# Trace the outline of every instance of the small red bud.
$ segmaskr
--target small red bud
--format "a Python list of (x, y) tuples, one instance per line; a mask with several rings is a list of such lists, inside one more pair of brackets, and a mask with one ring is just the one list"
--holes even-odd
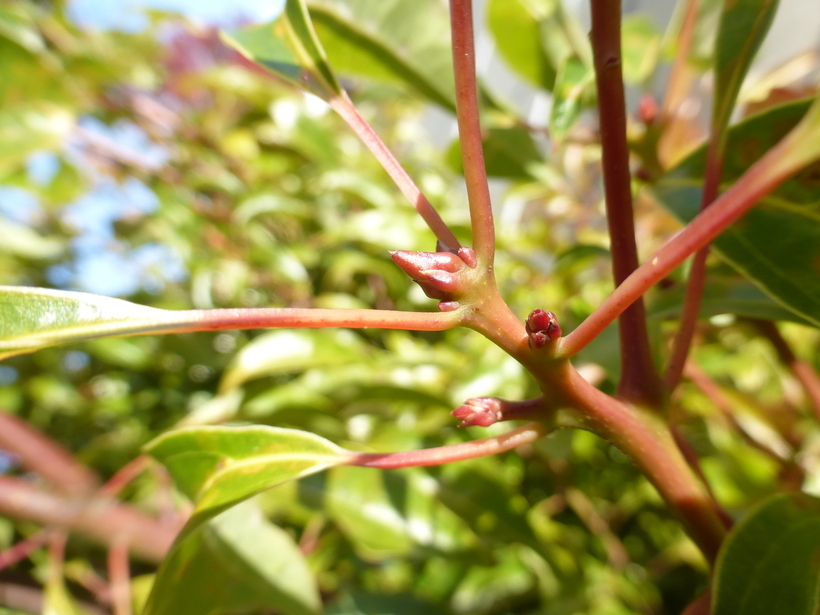
[(541, 348), (546, 345), (549, 341), (555, 340), (561, 337), (562, 331), (555, 314), (551, 312), (539, 309), (536, 309), (531, 312), (526, 321), (526, 329), (529, 339), (529, 345), (534, 348)]
[(460, 427), (473, 426), (488, 427), (503, 419), (503, 414), (501, 408), (501, 402), (498, 398), (482, 397), (468, 399), (465, 403), (451, 412), (451, 415), (461, 421)]
[(459, 278), (454, 274), (464, 268), (465, 262), (458, 256), (449, 252), (416, 252), (399, 250), (389, 252), (392, 258), (400, 268), (419, 284), (428, 297), (437, 299), (450, 300), (450, 295), (459, 289)]
[(457, 301), (441, 301), (438, 305), (439, 309), (443, 312), (448, 312), (458, 310), (461, 304)]
[(640, 119), (645, 125), (650, 126), (654, 124), (657, 118), (659, 112), (658, 103), (652, 95), (647, 93), (642, 96), (639, 103), (638, 115)]
[(477, 258), (474, 250), (469, 247), (464, 246), (459, 248), (457, 253), (460, 258), (471, 268), (475, 268), (477, 265)]

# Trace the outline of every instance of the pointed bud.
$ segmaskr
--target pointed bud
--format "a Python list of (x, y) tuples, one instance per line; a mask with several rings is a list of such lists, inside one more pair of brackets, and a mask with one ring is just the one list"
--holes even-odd
[(465, 267), (464, 261), (458, 256), (449, 252), (438, 252), (434, 253), (405, 251), (390, 251), (392, 258), (400, 268), (419, 284), (428, 297), (448, 301), (452, 299), (451, 294), (457, 292), (460, 286), (459, 276), (454, 275)]
[(458, 256), (471, 268), (475, 268), (477, 265), (477, 258), (475, 252), (471, 247), (464, 247), (459, 248), (457, 252)]
[(488, 427), (503, 419), (501, 399), (486, 397), (468, 399), (465, 403), (450, 413), (450, 414), (461, 421), (460, 427), (475, 426)]
[(526, 329), (529, 339), (529, 345), (533, 348), (541, 348), (549, 342), (557, 339), (561, 337), (562, 331), (555, 314), (538, 308), (530, 313), (526, 321)]

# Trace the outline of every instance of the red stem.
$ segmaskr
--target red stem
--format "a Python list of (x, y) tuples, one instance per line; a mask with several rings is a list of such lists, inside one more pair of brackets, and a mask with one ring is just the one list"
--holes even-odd
[(450, 0), (450, 9), (457, 116), (465, 179), (470, 210), (473, 245), (480, 264), (487, 269), (492, 269), (495, 247), (495, 233), (492, 208), (486, 171), (480, 122), (475, 65), (475, 56), (472, 5), (471, 0)]
[(116, 540), (127, 539), (132, 553), (150, 561), (158, 562), (162, 559), (175, 538), (179, 528), (158, 521), (128, 506), (103, 498), (67, 498), (37, 488), (19, 479), (0, 475), (0, 514), (55, 528), (80, 532), (104, 544), (110, 544)]
[(11, 546), (0, 553), (0, 571), (17, 563), (28, 557), (31, 553), (44, 546), (50, 541), (51, 533), (47, 530), (40, 530), (34, 535)]
[[(591, 38), (599, 102), (602, 161), (607, 217), (611, 248), (613, 273), (616, 286), (620, 286), (639, 266), (635, 234), (628, 147), (626, 135), (626, 113), (621, 54), (621, 0), (591, 0), (592, 18)], [(660, 407), (664, 398), (663, 387), (652, 360), (643, 301), (639, 297), (618, 315), (622, 372), (618, 388), (619, 395), (631, 401)]]
[(117, 541), (109, 548), (108, 557), (108, 567), (110, 586), (110, 594), (114, 615), (132, 615), (131, 603), (130, 580), (129, 551), (127, 541)]
[(761, 199), (807, 163), (805, 159), (789, 156), (801, 137), (794, 131), (770, 150), (708, 208), (697, 216), (681, 231), (671, 239), (646, 262), (628, 277), (580, 326), (559, 341), (559, 352), (561, 356), (572, 356), (594, 339), (616, 318), (651, 287), (666, 276), (690, 255), (705, 246), (756, 204)]
[(435, 466), (485, 456), (498, 454), (535, 441), (548, 433), (547, 427), (537, 423), (531, 423), (502, 435), (441, 447), (392, 453), (359, 453), (346, 462), (349, 465), (387, 469), (427, 466)]
[(150, 456), (144, 454), (137, 457), (117, 471), (98, 491), (98, 496), (112, 498), (119, 494), (121, 490), (143, 472), (150, 465), (151, 461)]
[[(669, 364), (663, 379), (668, 391), (674, 390), (680, 381), (693, 338), (701, 305), (706, 276), (706, 264), (709, 253), (708, 244), (695, 254), (686, 287), (684, 301), (677, 334), (674, 339)], [(717, 198), (724, 165), (725, 137), (713, 130), (707, 154), (706, 169), (701, 200), (701, 212), (710, 206)]]
[(99, 482), (94, 472), (76, 461), (72, 455), (58, 444), (21, 419), (5, 412), (0, 412), (0, 449), (13, 453), (25, 468), (40, 475), (63, 493), (77, 495), (89, 495), (97, 489)]
[(451, 248), (456, 249), (461, 246), (451, 231), (416, 184), (373, 129), (360, 114), (345, 93), (330, 100), (329, 104), (346, 122), (373, 154), (390, 176), (401, 191), (408, 199), (422, 217), (438, 239)]

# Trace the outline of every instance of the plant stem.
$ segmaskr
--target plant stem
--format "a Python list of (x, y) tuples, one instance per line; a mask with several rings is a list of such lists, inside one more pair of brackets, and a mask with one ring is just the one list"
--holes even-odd
[(345, 464), (350, 465), (388, 469), (425, 466), (435, 466), (485, 456), (498, 454), (535, 441), (548, 433), (549, 429), (544, 425), (537, 423), (530, 424), (501, 435), (448, 446), (393, 453), (358, 453)]
[(110, 594), (114, 615), (132, 615), (131, 602), (129, 556), (128, 544), (124, 541), (117, 541), (109, 548), (108, 557), (108, 567), (110, 586)]
[(176, 536), (179, 528), (168, 524), (164, 524), (133, 508), (104, 498), (73, 498), (61, 496), (37, 488), (19, 479), (0, 475), (0, 514), (59, 529), (77, 531), (103, 544), (112, 544), (115, 540), (128, 539), (131, 553), (149, 561), (160, 562)]
[(70, 495), (89, 495), (98, 489), (99, 481), (94, 472), (79, 462), (66, 450), (25, 421), (6, 412), (0, 412), (0, 449), (13, 453), (27, 470), (37, 473), (52, 484), (57, 490)]
[(780, 333), (774, 322), (756, 319), (751, 321), (769, 341), (776, 351), (781, 361), (790, 368), (795, 376), (802, 385), (818, 421), (820, 421), (820, 377), (809, 362), (797, 358), (787, 342)]
[(330, 106), (341, 116), (373, 154), (390, 176), (401, 191), (408, 199), (422, 217), (437, 238), (451, 248), (456, 249), (461, 245), (448, 227), (413, 180), (369, 124), (361, 115), (345, 93), (329, 100)]
[(631, 409), (587, 383), (570, 364), (565, 363), (562, 373), (547, 375), (549, 385), (560, 387), (568, 402), (576, 410), (585, 427), (609, 441), (627, 455), (656, 488), (673, 511), (677, 513), (687, 528), (689, 534), (709, 561), (714, 563), (726, 530), (712, 500), (683, 457), (665, 423), (652, 414)]
[(492, 209), (484, 157), (480, 122), (476, 79), (472, 5), (471, 0), (450, 0), (453, 59), (455, 78), (457, 116), (465, 179), (469, 203), (474, 247), (480, 265), (489, 270), (493, 265), (495, 245), (495, 233)]
[[(669, 362), (664, 377), (664, 383), (669, 391), (673, 391), (680, 381), (693, 338), (701, 305), (706, 276), (706, 263), (709, 253), (708, 245), (699, 250), (695, 255), (687, 282), (678, 331), (674, 338)], [(726, 138), (725, 133), (715, 132), (722, 129), (718, 127), (713, 129), (707, 154), (705, 178), (701, 201), (701, 211), (710, 206), (717, 197), (724, 164)]]
[[(815, 147), (805, 147), (819, 129), (810, 122), (805, 120), (771, 149), (709, 207), (692, 220), (685, 228), (672, 238), (645, 263), (635, 271), (577, 328), (559, 341), (559, 354), (566, 357), (574, 355), (594, 339), (618, 316), (649, 289), (679, 265), (690, 255), (705, 246), (756, 204), (762, 198), (799, 170), (820, 156)], [(815, 104), (814, 116), (820, 116), (820, 104)], [(816, 117), (812, 117), (813, 123), (820, 124)], [(811, 108), (806, 117), (813, 114)]]
[(0, 571), (13, 565), (26, 558), (33, 552), (47, 544), (51, 538), (50, 531), (45, 529), (40, 531), (28, 538), (19, 542), (0, 552)]
[[(598, 95), (604, 183), (607, 218), (611, 246), (613, 274), (616, 287), (621, 285), (639, 265), (635, 235), (628, 146), (626, 136), (626, 114), (621, 55), (621, 0), (591, 0), (592, 18), (591, 37)], [(664, 403), (663, 387), (652, 360), (643, 301), (639, 298), (622, 311), (618, 317), (621, 363), (621, 377), (618, 387), (618, 395), (630, 401), (657, 407)]]

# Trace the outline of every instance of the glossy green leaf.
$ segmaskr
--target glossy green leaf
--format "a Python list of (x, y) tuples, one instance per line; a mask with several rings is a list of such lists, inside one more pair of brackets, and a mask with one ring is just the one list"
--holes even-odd
[(450, 47), (447, 10), (443, 4), (434, 0), (313, 0), (309, 5), (311, 18), (319, 38), (334, 68), (339, 74), (366, 77), (384, 82), (409, 86), (414, 91), (434, 103), (455, 112), (454, 82)]
[(260, 64), (280, 77), (305, 90), (325, 100), (330, 100), (341, 93), (342, 89), (328, 62), (324, 51), (316, 35), (305, 4), (303, 0), (287, 0), (283, 11), (278, 18), (267, 24), (223, 33), (224, 41), (235, 48), (249, 59)]
[(820, 596), (820, 500), (801, 494), (778, 494), (761, 503), (733, 528), (722, 548), (716, 567), (712, 615), (769, 615), (775, 613), (794, 615), (816, 615)]
[[(816, 326), (820, 326), (820, 187), (817, 174), (820, 164), (815, 163), (784, 183), (741, 219), (716, 239), (712, 245), (718, 254), (780, 303)], [(787, 133), (805, 115), (810, 100), (778, 107), (740, 123), (728, 130), (723, 188), (737, 179), (761, 156)], [(654, 189), (659, 201), (681, 220), (687, 222), (698, 214), (706, 154), (704, 146), (662, 177)]]
[(83, 293), (36, 288), (0, 286), (0, 359), (67, 342), (119, 335), (133, 335), (155, 331), (160, 332), (177, 319), (174, 312), (145, 307), (117, 299)]
[(195, 533), (175, 546), (160, 568), (143, 615), (213, 615), (271, 609), (284, 615), (311, 615), (321, 612), (321, 603), (315, 579), (297, 545), (288, 533), (267, 521), (253, 503), (245, 503), (221, 514), (204, 525)]
[(418, 470), (395, 472), (382, 472), (368, 468), (344, 467), (330, 471), (324, 498), (325, 509), (365, 558), (379, 560), (390, 557), (406, 555), (414, 549), (423, 548), (444, 552), (453, 552), (473, 548), (477, 545), (476, 536), (469, 527), (441, 502), (437, 496), (438, 487), (435, 479)]
[(551, 109), (549, 122), (550, 136), (557, 139), (564, 137), (573, 127), (581, 114), (585, 100), (589, 101), (594, 95), (595, 74), (591, 67), (586, 65), (576, 58), (571, 58), (563, 64), (558, 74), (553, 92), (553, 104)]
[[(743, 317), (788, 321), (810, 326), (810, 322), (782, 306), (752, 283), (737, 275), (731, 275), (727, 272), (718, 273), (708, 272), (699, 314), (703, 318), (724, 314), (732, 314)], [(647, 308), (648, 317), (658, 319), (674, 319), (680, 316), (685, 294), (685, 287), (680, 284), (657, 291)]]
[(144, 448), (169, 470), (178, 488), (196, 503), (195, 512), (183, 530), (182, 535), (189, 534), (205, 520), (234, 505), (264, 490), (287, 481), (299, 478), (345, 462), (350, 456), (349, 452), (314, 434), (290, 429), (262, 426), (232, 427), (201, 426), (181, 429), (169, 432), (154, 440)]
[(715, 99), (713, 107), (712, 132), (721, 138), (730, 119), (738, 93), (754, 57), (768, 32), (777, 10), (778, 0), (727, 0), (724, 4), (720, 19), (715, 49)]
[(542, 22), (554, 16), (556, 9), (555, 4), (547, 0), (488, 0), (487, 5), (487, 22), (500, 54), (515, 71), (531, 83), (546, 90), (551, 91), (556, 78), (557, 70), (546, 53), (542, 45)]

